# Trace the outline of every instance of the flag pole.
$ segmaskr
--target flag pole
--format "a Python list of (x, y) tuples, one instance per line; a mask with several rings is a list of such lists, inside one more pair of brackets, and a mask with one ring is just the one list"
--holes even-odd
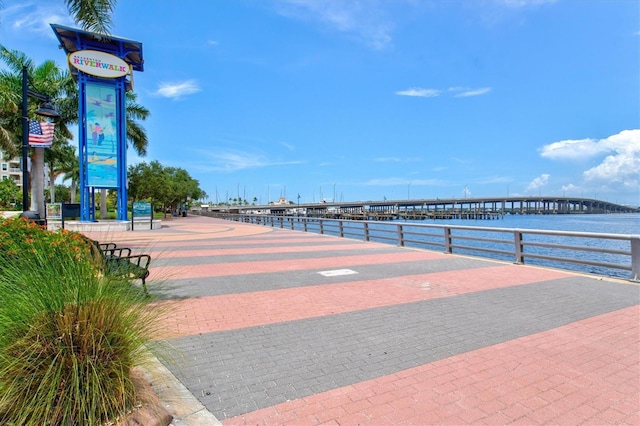
[(29, 183), (28, 160), (28, 132), (29, 128), (28, 117), (28, 78), (27, 67), (23, 65), (22, 74), (22, 188), (23, 192), (22, 197), (23, 212), (29, 210)]

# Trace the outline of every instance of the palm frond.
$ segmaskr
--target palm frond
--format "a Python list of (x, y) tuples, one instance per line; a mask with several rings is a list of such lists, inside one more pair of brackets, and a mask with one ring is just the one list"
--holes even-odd
[(116, 0), (66, 0), (67, 7), (74, 20), (81, 25), (84, 30), (103, 35), (108, 35), (112, 24), (111, 15), (117, 2)]

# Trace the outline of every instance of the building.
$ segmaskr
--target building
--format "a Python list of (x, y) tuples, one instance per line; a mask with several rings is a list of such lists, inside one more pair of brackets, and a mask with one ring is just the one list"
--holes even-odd
[(0, 180), (13, 179), (16, 184), (22, 189), (22, 179), (21, 160), (19, 157), (13, 158), (9, 158), (4, 152), (0, 151)]

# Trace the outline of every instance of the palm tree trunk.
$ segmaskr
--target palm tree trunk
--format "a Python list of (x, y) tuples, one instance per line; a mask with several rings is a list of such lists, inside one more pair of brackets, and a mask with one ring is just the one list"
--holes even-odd
[(49, 176), (50, 190), (50, 195), (51, 203), (55, 203), (55, 177), (53, 173), (53, 169), (51, 168)]
[(30, 210), (38, 212), (43, 219), (45, 213), (44, 200), (44, 148), (35, 148), (34, 153), (33, 160), (31, 164), (31, 169), (30, 178), (32, 190), (31, 195), (31, 203)]
[(77, 185), (76, 181), (72, 179), (71, 188), (71, 203), (76, 203), (76, 193)]
[(100, 219), (108, 219), (107, 204), (107, 189), (101, 189), (100, 192), (101, 201), (100, 202)]

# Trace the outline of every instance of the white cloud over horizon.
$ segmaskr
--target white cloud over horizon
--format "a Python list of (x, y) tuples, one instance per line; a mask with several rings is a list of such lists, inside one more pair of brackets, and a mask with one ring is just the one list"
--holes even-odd
[(550, 176), (549, 174), (541, 174), (541, 175), (532, 180), (528, 185), (526, 190), (529, 194), (536, 191), (540, 192), (539, 191), (548, 184)]
[(617, 134), (601, 139), (594, 139), (590, 138), (577, 140), (565, 140), (545, 145), (539, 149), (540, 155), (544, 158), (561, 161), (575, 161), (601, 159), (599, 164), (583, 171), (583, 180), (593, 183), (599, 182), (603, 183), (618, 184), (631, 188), (638, 187), (640, 183), (640, 129), (623, 130)]

